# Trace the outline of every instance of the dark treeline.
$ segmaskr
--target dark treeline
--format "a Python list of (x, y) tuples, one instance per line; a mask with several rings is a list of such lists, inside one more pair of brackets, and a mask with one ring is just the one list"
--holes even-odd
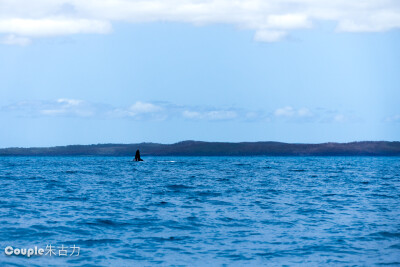
[(277, 142), (242, 142), (238, 143), (216, 142), (186, 141), (173, 144), (141, 143), (139, 144), (108, 144), (86, 145), (75, 145), (40, 148), (6, 148), (0, 149), (0, 156), (97, 156), (134, 156), (137, 149), (139, 149), (142, 156), (147, 156), (151, 155), (158, 156), (255, 156), (259, 155), (274, 156), (400, 156), (400, 142), (372, 141), (344, 143), (299, 144), (293, 144)]

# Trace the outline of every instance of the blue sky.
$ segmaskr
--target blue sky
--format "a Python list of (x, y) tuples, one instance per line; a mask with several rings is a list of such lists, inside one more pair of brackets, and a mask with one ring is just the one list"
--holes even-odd
[(333, 6), (327, 1), (165, 1), (97, 1), (50, 1), (42, 0), (32, 7), (29, 1), (4, 1), (0, 5), (0, 120), (2, 127), (0, 134), (0, 147), (21, 146), (46, 146), (76, 144), (154, 142), (171, 143), (184, 140), (225, 141), (278, 141), (299, 143), (338, 142), (369, 140), (400, 140), (400, 6), (394, 1), (364, 1), (362, 6), (339, 1)]

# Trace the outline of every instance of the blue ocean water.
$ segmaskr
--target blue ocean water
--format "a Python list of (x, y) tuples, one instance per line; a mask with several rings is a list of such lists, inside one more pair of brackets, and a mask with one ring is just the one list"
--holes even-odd
[[(146, 157), (144, 162), (132, 162), (132, 158), (122, 157), (2, 157), (0, 163), (0, 266), (48, 265), (65, 266), (138, 266), (169, 265), (210, 266), (229, 265), (235, 266), (296, 265), (310, 266), (333, 265), (400, 265), (400, 158), (396, 157), (201, 157)], [(58, 255), (30, 256), (6, 256), (5, 249), (8, 245), (14, 248), (45, 248), (50, 244), (57, 247), (80, 247), (79, 255)]]

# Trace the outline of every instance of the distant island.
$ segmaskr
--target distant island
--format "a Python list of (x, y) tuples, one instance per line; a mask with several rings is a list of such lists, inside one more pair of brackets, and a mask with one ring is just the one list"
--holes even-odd
[(131, 144), (105, 144), (83, 145), (74, 145), (50, 147), (20, 148), (6, 148), (0, 149), (0, 156), (130, 156), (134, 156), (137, 149), (141, 151), (141, 156), (400, 156), (400, 142), (376, 141), (370, 141), (343, 143), (298, 144), (294, 143), (270, 142), (240, 142), (238, 143), (220, 142), (184, 141), (172, 144), (145, 143)]

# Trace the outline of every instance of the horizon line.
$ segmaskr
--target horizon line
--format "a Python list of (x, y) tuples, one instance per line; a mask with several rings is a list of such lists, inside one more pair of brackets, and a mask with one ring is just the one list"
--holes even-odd
[(18, 146), (0, 147), (0, 150), (9, 149), (17, 149), (48, 148), (64, 147), (75, 146), (88, 146), (111, 145), (139, 145), (144, 144), (167, 145), (174, 145), (187, 142), (208, 143), (222, 143), (230, 144), (253, 143), (276, 143), (294, 145), (311, 145), (334, 144), (340, 144), (363, 143), (378, 143), (382, 142), (393, 143), (399, 143), (400, 140), (396, 141), (380, 140), (364, 140), (360, 141), (338, 142), (330, 141), (313, 143), (299, 142), (294, 142), (272, 141), (236, 141), (238, 142), (230, 141), (212, 141), (190, 140), (184, 140), (171, 143), (148, 142), (128, 143), (107, 143), (75, 144), (60, 145), (44, 146), (36, 146), (24, 147)]

